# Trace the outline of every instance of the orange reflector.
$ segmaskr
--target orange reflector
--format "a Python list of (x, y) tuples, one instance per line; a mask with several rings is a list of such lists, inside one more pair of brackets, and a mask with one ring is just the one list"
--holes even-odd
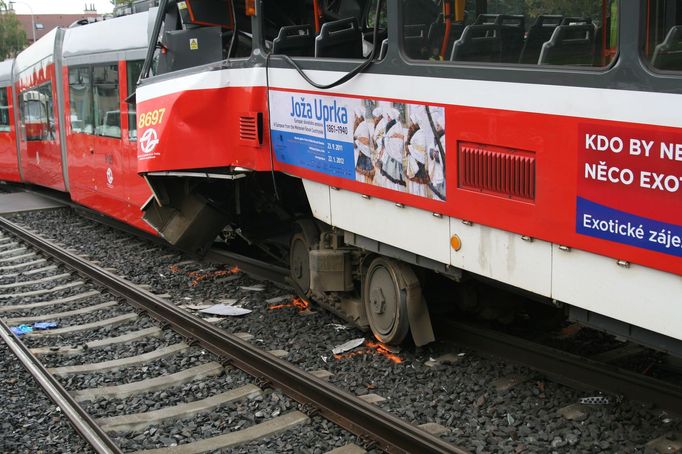
[(245, 15), (248, 16), (255, 16), (256, 14), (255, 0), (245, 0)]
[(456, 234), (451, 237), (450, 242), (451, 248), (458, 252), (461, 248), (462, 244), (461, 240), (458, 235), (457, 236)]

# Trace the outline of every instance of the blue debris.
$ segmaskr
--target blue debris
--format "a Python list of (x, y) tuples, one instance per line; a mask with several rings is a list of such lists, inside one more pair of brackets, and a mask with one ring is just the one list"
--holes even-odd
[(52, 329), (58, 327), (58, 323), (56, 322), (37, 322), (32, 325), (33, 329), (39, 330), (43, 330)]
[(10, 329), (15, 335), (20, 336), (27, 333), (31, 333), (34, 329), (29, 325), (28, 325), (23, 324), (16, 327), (11, 327)]

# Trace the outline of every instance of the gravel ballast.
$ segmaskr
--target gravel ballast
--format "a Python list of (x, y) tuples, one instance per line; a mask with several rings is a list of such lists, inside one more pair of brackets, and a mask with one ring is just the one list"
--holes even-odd
[[(609, 405), (584, 407), (584, 415), (570, 421), (559, 413), (561, 409), (594, 395), (554, 383), (528, 369), (481, 356), (466, 350), (454, 350), (457, 360), (429, 368), (429, 360), (454, 351), (452, 346), (440, 341), (423, 348), (407, 346), (397, 353), (402, 362), (396, 364), (373, 349), (363, 348), (338, 359), (331, 354), (332, 347), (367, 334), (347, 327), (344, 322), (318, 308), (306, 312), (294, 307), (273, 309), (267, 299), (283, 297), (276, 305), (288, 304), (287, 291), (268, 283), (259, 282), (241, 273), (226, 277), (225, 268), (191, 262), (171, 251), (105, 227), (87, 223), (67, 209), (18, 215), (14, 220), (50, 236), (109, 267), (136, 283), (149, 285), (154, 292), (167, 293), (174, 304), (213, 304), (229, 298), (253, 312), (243, 317), (226, 318), (217, 324), (229, 332), (246, 332), (254, 336), (251, 342), (266, 350), (280, 349), (288, 352), (286, 359), (308, 371), (323, 369), (332, 373), (331, 382), (354, 395), (375, 393), (386, 399), (378, 406), (414, 424), (437, 423), (448, 429), (441, 437), (474, 452), (642, 452), (647, 442), (677, 428), (680, 420), (644, 404), (613, 399)], [(177, 402), (185, 392), (194, 400), (211, 394), (191, 390), (196, 383), (178, 387), (182, 391), (124, 399), (120, 401), (99, 401), (88, 405), (99, 416), (112, 416), (130, 408), (154, 407), (159, 397), (164, 403)], [(283, 435), (251, 444), (250, 449), (267, 452), (294, 451), (317, 452), (318, 438), (303, 436), (299, 440)], [(340, 428), (334, 426), (327, 431), (325, 448), (350, 440)], [(524, 377), (517, 385), (505, 390), (497, 390), (496, 381), (507, 377)], [(225, 390), (219, 386), (223, 377), (199, 381), (217, 393)], [(262, 285), (262, 292), (240, 288)], [(589, 345), (581, 345), (576, 350), (587, 351)]]
[(77, 454), (94, 452), (72, 427), (67, 417), (62, 414), (50, 399), (34, 381), (18, 360), (5, 344), (0, 344), (0, 394), (3, 399), (0, 408), (0, 424), (2, 435), (0, 435), (0, 452), (7, 453), (72, 453)]

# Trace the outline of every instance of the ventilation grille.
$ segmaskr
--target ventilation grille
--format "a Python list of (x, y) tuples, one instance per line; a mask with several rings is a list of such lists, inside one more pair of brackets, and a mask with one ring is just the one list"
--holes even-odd
[(248, 112), (240, 115), (239, 120), (239, 126), (240, 140), (253, 145), (258, 145), (262, 144), (262, 131), (263, 117), (262, 113)]
[(535, 201), (536, 166), (534, 154), (528, 152), (476, 144), (460, 143), (459, 150), (459, 187), (467, 189), (505, 197), (530, 201)]

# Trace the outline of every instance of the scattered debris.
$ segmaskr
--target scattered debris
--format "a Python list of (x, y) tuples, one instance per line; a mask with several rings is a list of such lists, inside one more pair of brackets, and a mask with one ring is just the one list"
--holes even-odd
[(435, 359), (431, 357), (423, 364), (427, 367), (434, 367), (440, 365), (453, 365), (459, 363), (461, 360), (461, 356), (450, 353), (439, 356)]
[(266, 300), (265, 302), (268, 304), (276, 304), (286, 300), (292, 299), (294, 297), (291, 295), (286, 295), (284, 296), (274, 297)]
[(591, 397), (580, 398), (578, 403), (585, 405), (608, 405), (612, 402), (611, 401), (608, 397), (602, 396), (593, 396)]
[(212, 305), (206, 304), (189, 304), (187, 305), (181, 305), (180, 308), (186, 309), (199, 311), (202, 310), (212, 307)]
[(32, 325), (33, 329), (38, 330), (46, 330), (50, 329), (57, 328), (59, 324), (57, 322), (53, 322), (49, 321), (51, 322), (37, 322)]
[(239, 307), (231, 306), (223, 304), (218, 304), (199, 310), (199, 312), (207, 314), (225, 316), (239, 316), (248, 314), (252, 312), (251, 310)]
[(332, 352), (335, 356), (352, 350), (360, 346), (365, 343), (365, 338), (357, 338), (344, 343), (337, 346), (332, 349)]
[(11, 332), (15, 334), (16, 336), (20, 336), (25, 334), (30, 333), (34, 330), (33, 329), (30, 325), (28, 325), (23, 324), (18, 326), (10, 328)]
[(296, 297), (289, 303), (284, 304), (270, 305), (267, 309), (272, 310), (287, 308), (292, 308), (294, 307), (299, 309), (299, 314), (309, 310), (309, 302), (305, 301), (300, 298)]
[(249, 291), (261, 292), (265, 290), (265, 286), (261, 284), (257, 284), (259, 285), (251, 286), (242, 286), (238, 287), (242, 290)]
[(349, 329), (349, 326), (335, 323), (332, 323), (327, 326), (331, 326), (336, 332), (344, 331)]
[(35, 330), (46, 330), (55, 328), (59, 325), (57, 322), (53, 322), (36, 322), (31, 325), (24, 324), (14, 327), (10, 328), (11, 332), (18, 336), (19, 336), (33, 332)]
[(235, 306), (238, 301), (240, 301), (241, 300), (233, 299), (220, 299), (216, 301), (221, 304), (223, 304), (229, 306)]

